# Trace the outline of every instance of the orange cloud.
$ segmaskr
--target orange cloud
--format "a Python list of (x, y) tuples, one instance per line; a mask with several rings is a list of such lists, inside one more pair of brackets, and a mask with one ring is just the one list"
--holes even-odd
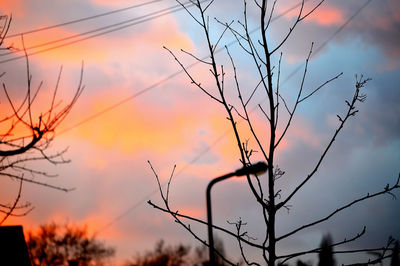
[[(88, 234), (92, 235), (105, 226), (110, 220), (110, 214), (105, 212), (91, 214), (87, 216), (82, 219), (77, 219), (76, 217), (72, 217), (67, 213), (60, 211), (54, 212), (47, 214), (46, 221), (42, 221), (36, 220), (32, 214), (22, 217), (11, 217), (5, 221), (4, 225), (10, 225), (21, 224), (24, 228), (25, 236), (29, 230), (34, 233), (39, 230), (39, 225), (46, 223), (54, 222), (60, 225), (66, 224), (70, 224), (82, 226), (86, 226)], [(107, 230), (102, 231), (99, 238), (107, 240), (113, 240), (123, 238), (125, 235), (125, 233), (118, 229), (120, 227), (112, 226), (107, 228)]]
[[(191, 139), (191, 135), (198, 129), (198, 121), (195, 113), (180, 110), (179, 108), (173, 108), (173, 110), (166, 109), (159, 106), (144, 106), (132, 101), (132, 104), (125, 104), (104, 115), (101, 120), (97, 120), (97, 122), (89, 123), (77, 129), (79, 137), (105, 148), (116, 148), (124, 152), (129, 153), (137, 152), (141, 150), (151, 150), (160, 153), (164, 153), (172, 149), (185, 147)], [(111, 93), (106, 93), (100, 96), (97, 96), (87, 108), (87, 113), (91, 114), (96, 113), (108, 106), (113, 102), (117, 102), (117, 95), (122, 95), (125, 93), (119, 93), (115, 90)]]
[(117, 239), (124, 237), (125, 233), (120, 230), (118, 226), (113, 226), (107, 227), (107, 230), (101, 231), (104, 227), (110, 220), (111, 215), (109, 213), (103, 212), (102, 213), (98, 213), (92, 214), (86, 217), (82, 220), (81, 219), (80, 223), (86, 225), (88, 230), (89, 234), (101, 233), (101, 234), (100, 238), (108, 240)]
[(97, 157), (94, 155), (91, 157), (86, 158), (86, 165), (91, 168), (95, 169), (99, 171), (103, 170), (108, 166), (108, 162), (105, 159)]
[(7, 15), (11, 15), (14, 17), (23, 17), (25, 14), (25, 10), (24, 5), (22, 0), (0, 0), (0, 9), (2, 14)]

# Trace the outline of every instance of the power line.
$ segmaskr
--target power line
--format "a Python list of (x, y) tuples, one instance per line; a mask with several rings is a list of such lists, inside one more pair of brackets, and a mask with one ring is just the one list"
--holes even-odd
[[(323, 50), (323, 48), (333, 39), (353, 20), (360, 12), (372, 2), (372, 0), (367, 0), (358, 10), (341, 25), (338, 29), (315, 50), (311, 56), (312, 57), (313, 57)], [(286, 83), (289, 80), (302, 68), (302, 65), (300, 65), (290, 73), (285, 79), (282, 84)]]
[[(174, 8), (180, 7), (180, 5), (176, 5), (171, 7), (162, 9), (158, 11), (152, 12), (145, 15), (126, 20), (113, 24), (98, 28), (92, 30), (77, 34), (70, 35), (70, 36), (50, 41), (31, 46), (25, 48), (27, 51), (56, 43), (65, 41), (93, 33), (105, 30), (126, 24), (130, 22), (139, 21), (134, 24), (124, 25), (127, 27), (139, 24), (148, 21), (148, 20), (157, 18), (159, 17), (155, 15), (163, 16), (161, 15), (171, 14), (169, 13), (162, 13), (168, 11), (173, 12)], [(15, 53), (15, 51), (8, 51), (8, 52), (0, 54), (0, 57)], [(110, 32), (106, 31), (99, 35), (94, 35), (89, 38), (91, 38), (99, 36)], [(87, 39), (80, 39), (75, 42), (83, 41)], [(188, 1), (185, 5), (189, 3)], [(120, 28), (116, 29), (119, 30)]]
[[(130, 213), (132, 211), (138, 208), (141, 204), (145, 203), (148, 199), (159, 191), (159, 189), (157, 189), (150, 193), (149, 193), (144, 197), (137, 201), (123, 212), (117, 216), (108, 223), (99, 229), (95, 231), (94, 235), (97, 235), (103, 231), (110, 226), (114, 224)], [(337, 35), (362, 11), (366, 6), (372, 2), (372, 0), (367, 0), (359, 9), (326, 40), (321, 46), (317, 48), (315, 53), (319, 53), (324, 46), (325, 46)], [(185, 169), (198, 160), (207, 153), (224, 138), (230, 132), (227, 130), (222, 134), (209, 146), (199, 154), (190, 162), (183, 167), (175, 176), (175, 177), (182, 173)], [(300, 67), (289, 75), (284, 82), (288, 81), (295, 73), (299, 71)], [(296, 7), (292, 7), (292, 8), (284, 12), (289, 12)], [(233, 41), (228, 45), (232, 45), (238, 41)], [(161, 185), (165, 187), (165, 183)], [(180, 73), (177, 72), (175, 76)], [(279, 17), (283, 16), (281, 14)], [(253, 33), (256, 29), (252, 31)]]
[[(148, 91), (153, 89), (159, 86), (178, 75), (184, 73), (183, 69), (175, 72), (153, 84), (125, 98), (112, 105), (111, 105), (96, 113), (63, 130), (58, 133), (58, 135), (62, 134), (73, 129), (98, 117), (137, 97)], [(272, 19), (271, 22), (275, 21), (299, 6), (299, 4), (297, 4)], [(215, 53), (219, 53), (223, 51), (225, 46), (229, 47), (239, 42), (235, 39), (224, 46), (217, 49)], [(200, 61), (196, 61), (184, 68), (189, 69), (200, 63)], [(250, 31), (251, 34), (255, 32), (261, 28), (258, 27)], [(201, 58), (202, 61), (207, 60), (208, 56)]]
[(39, 28), (35, 29), (8, 35), (4, 38), (10, 38), (22, 35), (26, 35), (55, 28), (73, 24), (93, 19), (113, 14), (144, 6), (159, 2), (163, 0), (152, 0), (154, 1), (150, 1), (143, 3), (134, 5), (119, 9), (114, 10), (107, 12), (95, 15), (82, 18), (64, 22), (62, 23), (52, 25)]
[(352, 21), (360, 12), (372, 2), (372, 0), (367, 0), (352, 16), (335, 31), (322, 45), (315, 50), (314, 55), (318, 53), (333, 39)]
[[(83, 36), (91, 33), (95, 33), (95, 34), (75, 40), (64, 43), (27, 54), (27, 56), (30, 56), (46, 52), (63, 47), (67, 46), (90, 39), (110, 33), (117, 31), (149, 21), (170, 14), (180, 11), (185, 8), (180, 5), (176, 5), (174, 6), (150, 13), (146, 15), (103, 27), (96, 29), (83, 33), (74, 35), (57, 40), (52, 41), (42, 44), (27, 48), (30, 49), (40, 47), (59, 42)], [(0, 61), (0, 64), (6, 63), (12, 61), (18, 60), (26, 57), (26, 54), (22, 55)], [(194, 5), (189, 1), (184, 4), (186, 8), (192, 7)], [(202, 0), (201, 3), (207, 2), (211, 0)], [(9, 52), (2, 55), (8, 55), (14, 52)], [(133, 23), (125, 24), (129, 22)], [(98, 31), (102, 32), (96, 33)]]
[[(27, 47), (26, 46), (26, 51), (66, 41), (87, 35), (101, 31), (100, 32), (89, 36), (65, 43), (29, 53), (28, 56), (39, 54), (74, 44), (83, 41), (117, 31), (149, 21), (184, 9), (179, 3), (177, 5), (147, 14), (142, 16), (130, 19), (117, 23), (98, 28), (92, 30), (51, 41)], [(63, 23), (34, 30), (28, 31), (25, 33), (30, 33), (52, 28), (66, 24), (70, 24), (96, 17), (102, 16), (111, 13), (107, 11), (107, 13)], [(26, 54), (22, 55), (0, 61), (1, 64), (25, 58)], [(288, 10), (276, 16), (273, 20), (277, 19), (299, 6), (299, 3)], [(0, 54), (0, 57), (6, 56), (17, 52), (14, 50)], [(132, 8), (144, 5), (142, 4), (110, 12), (113, 13)], [(193, 6), (193, 3), (189, 1), (183, 4), (187, 7)], [(258, 27), (251, 31), (250, 34), (258, 30), (260, 28)], [(202, 0), (201, 3), (207, 2), (211, 0)], [(153, 3), (153, 1), (144, 4)], [(115, 27), (114, 29), (108, 30), (108, 29)], [(132, 22), (134, 23), (127, 24), (127, 23)], [(17, 36), (15, 34), (11, 36)], [(160, 1), (162, 0), (155, 0)]]
[[(104, 114), (137, 97), (157, 87), (178, 75), (184, 72), (181, 70), (176, 72), (141, 90), (137, 92), (132, 95), (121, 100), (112, 105), (109, 106), (98, 112), (94, 114), (89, 116), (75, 124), (69, 127), (64, 129), (56, 134), (59, 135), (64, 134), (64, 133), (82, 125)], [(194, 62), (185, 68), (189, 69), (198, 64), (198, 62)]]

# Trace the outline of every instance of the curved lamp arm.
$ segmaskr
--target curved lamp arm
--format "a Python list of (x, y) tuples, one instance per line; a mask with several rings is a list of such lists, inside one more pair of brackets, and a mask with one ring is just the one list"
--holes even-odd
[(210, 265), (215, 265), (215, 260), (214, 245), (212, 221), (211, 202), (211, 190), (212, 186), (218, 182), (222, 181), (231, 177), (237, 176), (241, 176), (254, 174), (260, 174), (266, 172), (268, 168), (267, 164), (264, 162), (258, 162), (258, 163), (247, 166), (239, 169), (234, 172), (229, 173), (219, 177), (212, 179), (209, 183), (206, 190), (207, 217), (208, 230), (209, 248), (209, 255)]

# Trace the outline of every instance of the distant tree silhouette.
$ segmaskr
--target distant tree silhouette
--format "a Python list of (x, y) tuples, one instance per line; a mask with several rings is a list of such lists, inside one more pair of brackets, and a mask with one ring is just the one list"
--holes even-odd
[(399, 243), (400, 242), (396, 241), (392, 252), (391, 264), (389, 265), (394, 266), (400, 266), (400, 254)]
[(300, 260), (297, 261), (297, 266), (309, 266), (309, 265), (305, 263)]
[[(208, 254), (209, 256), (208, 250), (206, 246), (203, 245), (195, 248), (195, 254), (193, 262), (192, 262), (194, 266), (212, 266), (209, 261), (209, 259)], [(218, 252), (220, 254), (225, 257), (225, 250), (222, 239), (217, 237), (213, 240), (215, 240), (214, 247)], [(220, 256), (216, 258), (215, 266), (220, 266), (227, 265), (224, 261), (221, 256)]]
[[(284, 187), (279, 183), (286, 173), (276, 162), (280, 148), (287, 137), (287, 133), (292, 130), (294, 118), (300, 107), (313, 98), (328, 84), (339, 78), (342, 73), (328, 77), (313, 88), (306, 88), (309, 63), (315, 47), (312, 42), (297, 87), (294, 91), (282, 90), (281, 70), (282, 48), (289, 40), (296, 27), (319, 8), (324, 0), (305, 5), (305, 0), (286, 12), (297, 12), (291, 25), (281, 39), (271, 39), (271, 22), (282, 14), (275, 14), (279, 1), (258, 0), (252, 1), (243, 1), (243, 18), (235, 24), (236, 19), (226, 22), (218, 19), (212, 20), (209, 14), (215, 1), (205, 2), (198, 0), (190, 0), (195, 9), (190, 9), (184, 4), (177, 0), (193, 20), (203, 37), (202, 47), (206, 48), (207, 56), (203, 57), (188, 51), (181, 50), (184, 56), (194, 58), (200, 66), (193, 73), (190, 66), (186, 66), (173, 50), (165, 48), (186, 74), (191, 84), (199, 89), (209, 99), (223, 110), (234, 137), (231, 147), (237, 147), (237, 155), (243, 169), (261, 159), (269, 166), (266, 175), (246, 176), (248, 188), (252, 195), (254, 202), (252, 208), (260, 208), (259, 219), (263, 220), (264, 227), (260, 236), (251, 236), (246, 229), (247, 223), (240, 218), (233, 222), (229, 221), (224, 227), (212, 224), (214, 231), (221, 232), (235, 239), (243, 259), (248, 265), (260, 265), (248, 258), (245, 251), (251, 250), (259, 254), (257, 261), (261, 261), (269, 266), (283, 265), (289, 261), (307, 254), (317, 254), (321, 250), (317, 247), (306, 250), (299, 247), (298, 251), (287, 254), (282, 251), (277, 250), (278, 244), (288, 240), (302, 231), (318, 226), (347, 209), (367, 200), (383, 195), (394, 196), (392, 192), (400, 187), (400, 174), (393, 184), (383, 184), (381, 188), (328, 211), (321, 217), (312, 217), (304, 224), (295, 225), (291, 230), (278, 234), (277, 227), (280, 223), (277, 219), (282, 219), (282, 212), (289, 211), (296, 197), (312, 179), (318, 178), (316, 174), (323, 164), (334, 143), (339, 137), (343, 129), (359, 111), (359, 107), (366, 99), (364, 88), (370, 78), (356, 75), (353, 93), (344, 102), (344, 109), (337, 117), (337, 124), (313, 165), (302, 173), (297, 172), (289, 178), (294, 182), (294, 187)], [(158, 184), (162, 205), (148, 202), (151, 206), (172, 216), (175, 222), (187, 230), (195, 239), (208, 247), (208, 241), (192, 228), (189, 222), (208, 225), (206, 221), (186, 215), (169, 205), (169, 189), (174, 172), (173, 170), (165, 189), (161, 183), (157, 173), (150, 163)], [(228, 46), (222, 47), (222, 40), (228, 32), (234, 37), (242, 50), (241, 56), (247, 57), (248, 63), (240, 70)], [(337, 247), (356, 240), (365, 234), (365, 226), (358, 233), (330, 245)], [(234, 261), (219, 253), (214, 252), (228, 264), (235, 265)], [(341, 251), (341, 254), (371, 251), (364, 249)], [(201, 68), (209, 74), (208, 79), (196, 72)], [(254, 122), (264, 118), (265, 123), (262, 127)], [(252, 29), (254, 22), (258, 24), (256, 30)], [(385, 248), (378, 248), (373, 251), (383, 251)], [(250, 81), (249, 76), (257, 77)], [(225, 51), (225, 55), (216, 54)]]
[[(26, 182), (42, 186), (67, 192), (69, 189), (52, 185), (42, 179), (56, 176), (35, 167), (31, 165), (43, 160), (54, 165), (70, 162), (62, 157), (67, 149), (58, 152), (48, 151), (51, 143), (53, 142), (55, 135), (55, 131), (67, 116), (78, 99), (83, 90), (82, 79), (82, 69), (79, 83), (71, 100), (64, 105), (57, 96), (62, 69), (60, 69), (57, 81), (49, 98), (48, 105), (41, 103), (37, 103), (37, 99), (44, 82), (40, 82), (34, 87), (28, 58), (22, 37), (22, 44), (24, 48), (26, 60), (26, 72), (17, 74), (21, 79), (26, 78), (27, 85), (22, 99), (14, 99), (13, 94), (22, 91), (20, 87), (10, 89), (6, 83), (2, 82), (2, 94), (0, 94), (0, 174), (3, 178), (7, 178), (13, 182), (18, 184), (16, 195), (13, 200), (0, 199), (5, 203), (0, 203), (0, 213), (3, 215), (0, 218), (0, 225), (4, 223), (9, 216), (21, 216), (25, 215), (31, 211), (32, 207), (30, 203), (20, 203), (22, 191), (22, 184)], [(0, 16), (0, 51), (14, 49), (12, 46), (4, 47), (3, 43), (11, 24), (11, 17), (6, 15)], [(0, 70), (0, 78), (4, 78), (7, 72)]]
[(318, 255), (319, 259), (318, 266), (335, 266), (335, 261), (333, 253), (332, 240), (330, 234), (326, 234), (322, 239), (320, 246), (320, 250)]
[[(137, 255), (131, 260), (126, 262), (124, 266), (184, 266), (188, 265), (195, 266), (210, 266), (208, 259), (208, 249), (204, 246), (200, 246), (195, 248), (194, 252), (190, 253), (191, 247), (187, 245), (180, 244), (175, 246), (166, 245), (164, 239), (157, 242), (153, 251), (147, 252), (141, 255)], [(216, 237), (215, 248), (224, 255), (225, 253), (222, 240)], [(213, 266), (221, 266), (226, 265), (220, 258)]]
[(75, 265), (77, 266), (102, 265), (105, 261), (113, 256), (115, 252), (114, 248), (108, 247), (94, 237), (89, 237), (87, 232), (86, 227), (67, 225), (61, 226), (54, 223), (48, 223), (50, 224), (41, 225), (37, 231), (29, 231), (27, 237), (27, 244), (33, 265), (42, 266)]
[(165, 246), (164, 240), (161, 240), (156, 243), (154, 250), (150, 252), (147, 252), (143, 255), (137, 255), (133, 260), (126, 263), (126, 266), (175, 266), (188, 265), (187, 260), (187, 256), (190, 250), (190, 246), (187, 246), (180, 244), (174, 247), (170, 246)]

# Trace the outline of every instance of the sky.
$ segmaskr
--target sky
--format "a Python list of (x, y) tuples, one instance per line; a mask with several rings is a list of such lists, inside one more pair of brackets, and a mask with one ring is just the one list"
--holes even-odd
[[(167, 215), (148, 206), (147, 200), (161, 204), (157, 183), (148, 162), (152, 163), (162, 182), (166, 182), (175, 164), (176, 169), (170, 192), (171, 208), (198, 218), (205, 218), (205, 188), (212, 178), (240, 167), (239, 155), (223, 109), (195, 86), (180, 71), (179, 65), (163, 46), (171, 50), (187, 65), (195, 61), (180, 48), (201, 58), (206, 55), (204, 34), (194, 20), (182, 10), (149, 19), (142, 17), (177, 5), (174, 0), (145, 1), (67, 0), (51, 1), (0, 0), (0, 13), (13, 16), (6, 44), (16, 48), (12, 54), (0, 55), (0, 72), (7, 72), (2, 78), (16, 102), (26, 89), (25, 70), (20, 33), (24, 33), (34, 87), (44, 80), (43, 89), (37, 101), (36, 110), (49, 106), (59, 70), (63, 66), (59, 96), (66, 104), (78, 86), (81, 65), (84, 61), (83, 81), (85, 89), (77, 104), (55, 133), (55, 139), (49, 150), (58, 151), (68, 147), (65, 158), (72, 160), (69, 164), (55, 166), (40, 162), (34, 167), (57, 174), (57, 178), (45, 181), (51, 184), (75, 189), (67, 193), (32, 184), (24, 184), (22, 200), (31, 202), (35, 208), (28, 216), (8, 218), (7, 224), (23, 224), (25, 232), (49, 221), (87, 225), (88, 231), (117, 249), (116, 262), (152, 248), (159, 238), (171, 243), (199, 244)], [(292, 209), (279, 214), (277, 231), (279, 235), (327, 214), (345, 203), (394, 183), (400, 171), (400, 59), (400, 3), (395, 0), (326, 0), (315, 12), (300, 24), (282, 48), (282, 93), (292, 105), (301, 80), (302, 70), (286, 79), (298, 66), (303, 69), (312, 41), (316, 52), (309, 63), (305, 88), (309, 92), (327, 80), (342, 72), (342, 76), (322, 89), (300, 107), (286, 138), (277, 152), (277, 164), (286, 173), (278, 185), (284, 197), (311, 171), (338, 125), (337, 114), (345, 113), (345, 101), (353, 95), (356, 74), (371, 78), (364, 89), (368, 99), (359, 106), (359, 113), (346, 124), (317, 174), (292, 201)], [(400, 203), (387, 194), (346, 210), (329, 221), (282, 242), (277, 248), (283, 253), (311, 248), (318, 245), (323, 235), (330, 232), (336, 242), (353, 236), (367, 226), (367, 235), (343, 248), (383, 246), (390, 234), (400, 239)], [(261, 212), (255, 203), (245, 180), (235, 179), (219, 184), (213, 190), (213, 207), (215, 223), (222, 226), (241, 217), (246, 222), (249, 235), (260, 236), (263, 232)], [(247, 98), (257, 81), (257, 75), (251, 61), (228, 31), (219, 43), (227, 44), (236, 62), (243, 93)], [(227, 22), (243, 19), (243, 1), (217, 0), (210, 8), (210, 36), (215, 43), (223, 29), (212, 17)], [(285, 15), (273, 21), (267, 33), (273, 47), (287, 32), (296, 15), (295, 11), (283, 13), (294, 5), (294, 1), (280, 0), (274, 12)], [(227, 54), (221, 51), (216, 59), (227, 68), (226, 89), (230, 102), (238, 103)], [(212, 92), (216, 92), (207, 67), (196, 65), (189, 71)], [(1, 202), (11, 201), (18, 188), (17, 182), (3, 179)], [(258, 110), (253, 115), (258, 134), (266, 141), (266, 120)], [(35, 32), (30, 31), (112, 11), (127, 8), (111, 14)], [(237, 243), (232, 238), (222, 238), (232, 257), (237, 256)], [(249, 25), (256, 29), (258, 18), (253, 3), (249, 4)], [(118, 27), (132, 25), (101, 35), (91, 30), (114, 25)], [(250, 104), (255, 106), (265, 98), (262, 94), (256, 94)], [(200, 235), (206, 239), (206, 227), (192, 225)], [(89, 35), (78, 35), (89, 31), (99, 36), (72, 43)], [(249, 255), (260, 262), (260, 254), (249, 249)], [(306, 2), (306, 11), (318, 2), (311, 0)], [(5, 109), (4, 94), (0, 94), (0, 107)], [(351, 262), (355, 257), (343, 257), (341, 262)], [(274, 56), (272, 64), (277, 65), (279, 57)], [(249, 133), (243, 128), (243, 136)], [(234, 27), (241, 29), (236, 21)]]

